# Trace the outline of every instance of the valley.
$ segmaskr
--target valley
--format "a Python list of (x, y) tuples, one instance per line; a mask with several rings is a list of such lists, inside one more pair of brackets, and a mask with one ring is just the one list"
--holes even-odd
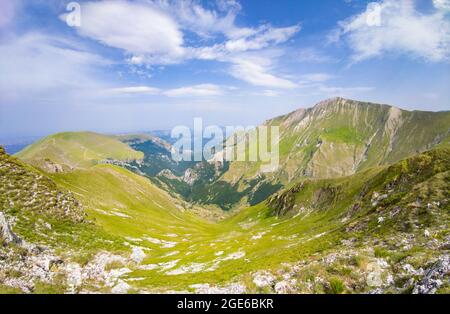
[(59, 133), (40, 140), (12, 157), (0, 150), (0, 223), (3, 244), (0, 250), (0, 293), (27, 293), (310, 293), (449, 293), (449, 251), (450, 112), (410, 112), (390, 106), (334, 98), (265, 122), (280, 127), (280, 167), (273, 173), (261, 173), (259, 163), (233, 161), (217, 165), (214, 161), (192, 162), (175, 162), (170, 157), (171, 144), (153, 135), (145, 134), (109, 136), (89, 132)]

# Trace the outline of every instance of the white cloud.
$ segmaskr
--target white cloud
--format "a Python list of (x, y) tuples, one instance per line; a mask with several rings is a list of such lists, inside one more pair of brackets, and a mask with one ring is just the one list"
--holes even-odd
[(435, 8), (439, 10), (448, 11), (450, 12), (450, 0), (433, 0), (433, 4)]
[(137, 86), (117, 87), (104, 89), (99, 95), (108, 97), (113, 96), (123, 95), (127, 96), (140, 95), (154, 95), (172, 97), (192, 97), (196, 98), (198, 97), (219, 96), (224, 94), (226, 90), (232, 90), (236, 88), (230, 87), (221, 86), (213, 84), (197, 84), (199, 85), (186, 86), (170, 89), (162, 89), (154, 87), (148, 86)]
[(378, 3), (369, 5), (366, 11), (341, 22), (338, 30), (334, 35), (334, 40), (345, 39), (354, 52), (353, 59), (358, 61), (379, 56), (386, 53), (395, 53), (406, 54), (433, 62), (448, 61), (450, 57), (450, 22), (446, 14), (446, 8), (448, 8), (448, 1), (438, 0), (433, 1), (437, 9), (433, 12), (426, 14), (420, 13), (415, 9), (413, 1), (405, 0), (385, 0)]
[(295, 88), (296, 84), (289, 80), (275, 73), (276, 71), (275, 63), (284, 53), (284, 49), (261, 49), (274, 43), (273, 41), (279, 43), (287, 39), (294, 34), (297, 27), (293, 27), (288, 30), (282, 29), (264, 28), (265, 30), (259, 35), (250, 40), (243, 39), (242, 44), (239, 48), (237, 46), (227, 47), (229, 41), (225, 44), (219, 44), (209, 47), (191, 48), (188, 52), (192, 58), (207, 60), (215, 60), (231, 64), (228, 73), (237, 79), (241, 80), (256, 86), (261, 86), (273, 88)]
[[(180, 63), (191, 59), (212, 60), (232, 64), (230, 73), (235, 77), (255, 85), (276, 88), (294, 88), (295, 84), (278, 76), (272, 62), (264, 63), (239, 59), (240, 53), (248, 51), (261, 51), (286, 42), (300, 30), (300, 25), (277, 28), (267, 24), (256, 27), (238, 27), (235, 23), (235, 19), (241, 8), (238, 2), (233, 0), (220, 0), (206, 8), (196, 1), (152, 1), (126, 2), (122, 0), (82, 3), (81, 26), (77, 29), (80, 35), (96, 40), (107, 46), (122, 49), (129, 55), (126, 60), (130, 67), (144, 67), (137, 73), (147, 72), (149, 65)], [(225, 35), (216, 39), (216, 43), (211, 46), (202, 45), (204, 41), (197, 41), (201, 44), (194, 47), (187, 45), (183, 38), (183, 31), (189, 31), (205, 38), (213, 37), (219, 34)]]
[(197, 97), (214, 96), (218, 96), (223, 94), (224, 92), (223, 88), (217, 85), (211, 84), (201, 84), (199, 85), (183, 87), (174, 89), (170, 89), (164, 92), (164, 95), (171, 97)]
[(335, 78), (335, 76), (327, 73), (311, 73), (309, 74), (301, 75), (302, 83), (309, 82), (322, 82), (330, 80), (334, 78)]
[(277, 88), (289, 89), (297, 87), (297, 85), (291, 81), (274, 75), (268, 72), (268, 67), (270, 71), (271, 64), (269, 60), (252, 58), (246, 58), (243, 56), (239, 56), (232, 59), (232, 64), (230, 72), (231, 75), (238, 79), (243, 80), (253, 85), (266, 87)]
[(0, 94), (11, 99), (41, 95), (48, 95), (48, 93), (67, 94), (71, 91), (81, 89), (93, 89), (102, 85), (101, 80), (97, 79), (96, 70), (100, 67), (111, 64), (110, 61), (90, 52), (77, 42), (68, 39), (36, 33), (29, 33), (22, 36), (13, 38), (0, 44), (0, 72), (8, 75), (0, 75)]
[[(81, 26), (77, 28), (80, 35), (91, 38), (111, 47), (122, 49), (131, 54), (140, 56), (144, 56), (150, 60), (161, 63), (169, 63), (183, 55), (183, 34), (179, 29), (177, 22), (170, 16), (155, 6), (134, 2), (127, 2), (120, 0), (110, 0), (112, 1), (92, 2), (87, 2), (82, 4)], [(65, 15), (60, 17), (64, 19)]]
[(314, 48), (309, 47), (309, 48), (300, 49), (297, 54), (296, 59), (298, 62), (311, 63), (323, 63), (332, 62), (335, 60), (331, 57), (326, 55), (320, 51)]
[(278, 91), (270, 90), (265, 90), (263, 91), (259, 94), (259, 95), (267, 97), (276, 97), (281, 95), (282, 94)]
[(107, 94), (124, 94), (128, 95), (137, 94), (153, 94), (151, 95), (157, 94), (161, 91), (157, 88), (146, 86), (133, 86), (131, 87), (125, 87), (113, 88), (105, 90)]
[(233, 52), (241, 52), (249, 50), (259, 50), (267, 47), (270, 45), (274, 45), (279, 44), (285, 42), (289, 39), (301, 29), (299, 25), (289, 27), (281, 28), (274, 28), (270, 26), (264, 25), (258, 29), (255, 33), (250, 36), (244, 37), (239, 39), (233, 40), (226, 42), (225, 47), (228, 51)]
[(295, 88), (296, 84), (286, 78), (282, 77), (276, 73), (275, 63), (284, 53), (284, 49), (264, 49), (264, 48), (284, 42), (300, 30), (299, 26), (295, 26), (286, 28), (274, 28), (265, 26), (250, 38), (243, 38), (239, 40), (232, 40), (228, 41), (224, 44), (217, 44), (211, 47), (202, 47), (190, 50), (190, 54), (194, 58), (209, 60), (215, 60), (232, 64), (228, 73), (237, 79), (242, 80), (253, 85), (274, 88)]
[(251, 28), (240, 28), (234, 25), (237, 14), (241, 11), (241, 7), (239, 3), (235, 1), (218, 1), (216, 4), (217, 10), (211, 9), (207, 9), (200, 5), (197, 1), (189, 0), (185, 0), (183, 1), (168, 1), (160, 3), (160, 7), (166, 11), (170, 15), (174, 16), (181, 26), (183, 28), (193, 32), (202, 37), (207, 38), (214, 36), (216, 34), (223, 34), (229, 38), (233, 38), (252, 35), (253, 31)]
[(144, 63), (145, 59), (143, 56), (133, 56), (127, 60), (127, 62), (133, 65), (140, 65)]

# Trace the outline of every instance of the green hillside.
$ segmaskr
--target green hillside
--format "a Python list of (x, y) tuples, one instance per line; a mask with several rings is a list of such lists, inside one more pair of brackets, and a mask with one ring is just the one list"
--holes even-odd
[(300, 178), (330, 178), (346, 176), (374, 167), (391, 164), (437, 146), (447, 146), (450, 140), (450, 112), (436, 112), (406, 111), (392, 106), (361, 102), (340, 98), (334, 98), (320, 103), (312, 108), (299, 110), (265, 122), (265, 126), (280, 126), (280, 165), (276, 171), (271, 173), (262, 173), (260, 169), (261, 163), (231, 162), (228, 170), (218, 180), (236, 187), (238, 192), (250, 189), (253, 194), (263, 193), (266, 197), (271, 194), (258, 191), (259, 185), (251, 184), (256, 178), (271, 185), (281, 184), (286, 185)]
[[(175, 233), (201, 241), (215, 231), (215, 225), (196, 216), (196, 207), (189, 206), (189, 210), (184, 207), (188, 204), (170, 197), (166, 192), (156, 187), (147, 179), (118, 166), (110, 165), (96, 165), (85, 169), (49, 174), (40, 171), (6, 154), (2, 149), (0, 156), (0, 189), (2, 193), (0, 199), (0, 220), (1, 237), (5, 245), (0, 248), (0, 255), (4, 254), (9, 257), (0, 261), (0, 292), (63, 292), (100, 291), (107, 292), (124, 284), (123, 280), (118, 278), (125, 268), (127, 273), (138, 269), (140, 262), (136, 264), (135, 259), (148, 254), (149, 258), (165, 260), (164, 256), (178, 239), (174, 239)], [(71, 284), (72, 277), (77, 276), (85, 267), (88, 273), (93, 266), (97, 271), (87, 280), (79, 278), (76, 284)], [(40, 260), (46, 260), (52, 265), (35, 274), (35, 268), (39, 267)], [(137, 242), (136, 238), (146, 236), (148, 241), (145, 245)], [(20, 240), (15, 243), (7, 241), (11, 233)], [(110, 283), (104, 281), (108, 275), (117, 275)]]
[[(408, 112), (389, 106), (363, 103), (342, 99), (334, 99), (269, 121), (265, 124), (281, 126), (280, 167), (277, 172), (261, 174), (260, 163), (233, 162), (219, 167), (211, 161), (189, 165), (172, 162), (169, 158), (170, 145), (147, 135), (105, 136), (92, 133), (62, 133), (40, 140), (17, 155), (24, 161), (0, 152), (0, 233), (3, 244), (0, 249), (0, 292), (55, 292), (152, 293), (156, 292), (245, 293), (449, 293), (448, 281), (450, 153), (449, 144), (449, 113)], [(213, 204), (232, 211), (215, 211)]]
[(126, 249), (119, 238), (105, 232), (98, 226), (92, 223), (90, 218), (85, 214), (84, 207), (73, 193), (56, 183), (42, 172), (5, 153), (0, 146), (0, 277), (0, 293), (17, 293), (21, 292), (32, 293), (63, 293), (70, 289), (66, 276), (66, 267), (75, 262), (79, 263), (90, 259), (101, 250), (108, 250), (112, 252), (122, 252)]
[(3, 148), (0, 147), (0, 209), (18, 210), (24, 208), (31, 213), (37, 213), (53, 217), (66, 218), (75, 222), (83, 220), (84, 212), (81, 206), (71, 193), (67, 193), (60, 190), (54, 182), (32, 167), (22, 162), (16, 158), (11, 157), (4, 152)]
[[(249, 292), (308, 293), (348, 293), (378, 291), (401, 293), (420, 289), (424, 274), (420, 269), (431, 269), (444, 260), (448, 249), (449, 196), (448, 192), (450, 149), (440, 149), (428, 152), (394, 164), (375, 168), (342, 178), (301, 180), (262, 203), (241, 211), (236, 215), (220, 222), (208, 222), (195, 215), (189, 209), (190, 205), (170, 197), (146, 179), (117, 166), (109, 165), (98, 165), (86, 170), (52, 174), (50, 179), (63, 190), (70, 190), (83, 206), (89, 223), (67, 223), (49, 218), (51, 229), (45, 228), (45, 221), (37, 224), (40, 232), (36, 234), (24, 210), (7, 211), (9, 217), (14, 217), (19, 222), (11, 229), (29, 242), (41, 242), (57, 250), (65, 262), (48, 272), (58, 274), (59, 282), (35, 283), (32, 291), (49, 291), (57, 286), (59, 291), (142, 292), (160, 292), (177, 291), (233, 293)], [(75, 286), (69, 284), (76, 268), (81, 266), (81, 272), (88, 272), (93, 266), (103, 268), (99, 275), (89, 279), (82, 279)], [(434, 290), (442, 293), (448, 290), (448, 285), (443, 280)], [(99, 254), (108, 254), (107, 265), (99, 266)], [(108, 284), (101, 277), (119, 273), (118, 277)], [(28, 268), (23, 267), (17, 277), (22, 279)], [(15, 267), (2, 275), (9, 279)], [(8, 287), (18, 287), (10, 279)]]
[[(312, 108), (299, 110), (289, 114), (268, 121), (263, 125), (280, 127), (280, 156), (281, 164), (279, 170), (270, 175), (286, 183), (299, 176), (307, 177), (324, 178), (337, 177), (350, 174), (376, 166), (390, 164), (420, 152), (426, 151), (437, 145), (449, 144), (450, 136), (450, 112), (435, 112), (407, 111), (392, 106), (361, 102), (339, 98), (334, 98), (320, 103)], [(259, 167), (254, 167), (242, 172), (242, 168), (250, 165), (236, 162), (231, 164), (229, 173), (224, 176), (229, 181), (236, 181), (236, 172), (243, 173), (247, 176), (256, 175)]]
[(149, 230), (149, 226), (153, 228), (152, 235), (157, 235), (167, 231), (168, 225), (175, 229), (180, 225), (184, 228), (192, 228), (199, 229), (202, 225), (201, 220), (187, 209), (187, 204), (177, 199), (173, 198), (166, 192), (156, 187), (146, 178), (135, 174), (123, 168), (112, 165), (98, 165), (86, 170), (80, 170), (68, 173), (51, 174), (51, 178), (60, 185), (72, 191), (86, 207), (86, 211), (110, 233), (118, 235), (131, 237)]
[(66, 133), (61, 133), (46, 137), (39, 141), (27, 147), (15, 155), (19, 158), (43, 169), (49, 172), (58, 172), (82, 168), (86, 168), (102, 161), (110, 160), (119, 161), (130, 161), (143, 158), (143, 154), (134, 150), (114, 137), (99, 134), (90, 132), (70, 132)]
[[(177, 194), (189, 202), (206, 205), (219, 206), (223, 211), (258, 204), (283, 187), (301, 178), (333, 178), (350, 175), (371, 168), (394, 163), (402, 159), (439, 146), (447, 146), (450, 139), (450, 112), (437, 112), (407, 111), (391, 106), (357, 101), (340, 98), (334, 98), (322, 102), (311, 108), (298, 110), (289, 114), (266, 121), (262, 126), (278, 126), (280, 130), (279, 152), (280, 162), (279, 166), (274, 172), (262, 172), (263, 162), (250, 162), (234, 161), (221, 164), (214, 162), (176, 162), (171, 159), (170, 145), (149, 135), (134, 135), (122, 136), (122, 139), (134, 149), (144, 154), (144, 161), (129, 163), (128, 169), (149, 178), (156, 184), (173, 194)], [(240, 133), (237, 137), (240, 142), (245, 142), (251, 133)], [(246, 144), (246, 157), (250, 149), (257, 150), (259, 143), (253, 143), (251, 148)], [(225, 143), (232, 143), (229, 138)]]

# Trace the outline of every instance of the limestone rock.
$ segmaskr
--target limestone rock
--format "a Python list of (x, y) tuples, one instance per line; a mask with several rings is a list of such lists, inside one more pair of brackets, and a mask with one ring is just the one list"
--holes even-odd
[(257, 287), (261, 288), (271, 286), (273, 285), (276, 279), (275, 276), (268, 272), (264, 271), (265, 272), (260, 272), (256, 273), (253, 277), (253, 282)]
[(440, 287), (443, 283), (444, 277), (447, 276), (450, 270), (450, 256), (446, 255), (439, 259), (436, 263), (425, 272), (424, 278), (415, 285), (413, 291), (414, 294), (432, 294), (436, 292)]
[(23, 242), (11, 229), (7, 220), (3, 212), (0, 212), (0, 235), (3, 240), (6, 244), (12, 243), (17, 244), (22, 244)]
[(131, 256), (130, 256), (131, 258), (135, 263), (139, 264), (143, 261), (146, 256), (142, 248), (138, 247), (133, 247)]

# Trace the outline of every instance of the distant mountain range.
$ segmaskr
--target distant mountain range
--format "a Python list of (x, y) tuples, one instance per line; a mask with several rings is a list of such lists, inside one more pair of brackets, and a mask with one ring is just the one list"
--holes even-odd
[(7, 153), (12, 155), (20, 151), (26, 147), (39, 139), (41, 137), (31, 136), (19, 137), (15, 136), (12, 136), (8, 137), (1, 137), (0, 140), (0, 145), (3, 146)]

